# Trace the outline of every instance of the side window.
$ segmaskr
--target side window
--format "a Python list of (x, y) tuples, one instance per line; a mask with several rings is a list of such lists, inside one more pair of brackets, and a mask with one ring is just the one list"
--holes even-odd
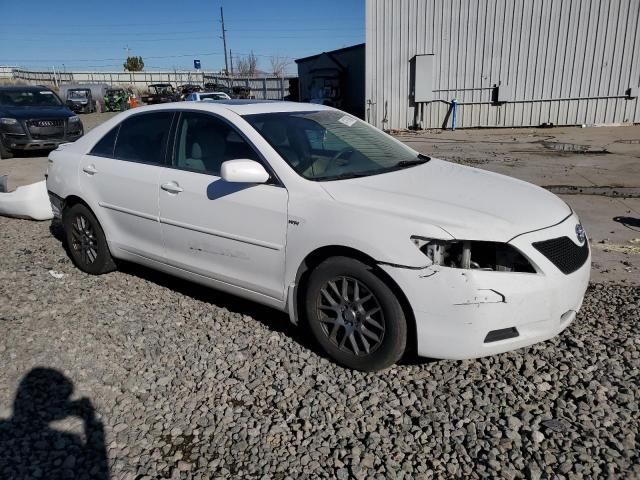
[(250, 159), (259, 161), (259, 157), (253, 148), (226, 122), (213, 116), (195, 112), (184, 112), (178, 126), (174, 165), (179, 168), (187, 169), (219, 176), (222, 163), (227, 160), (236, 159)]
[(173, 116), (173, 112), (155, 112), (132, 116), (122, 122), (117, 138), (114, 155), (118, 159), (146, 163), (164, 163), (164, 156)]
[(113, 156), (115, 143), (120, 126), (118, 125), (113, 128), (105, 135), (98, 141), (89, 154), (96, 156), (112, 158)]

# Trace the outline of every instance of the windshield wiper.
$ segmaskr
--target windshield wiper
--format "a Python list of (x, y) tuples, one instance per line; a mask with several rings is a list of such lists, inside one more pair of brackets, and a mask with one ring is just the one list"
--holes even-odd
[(417, 158), (412, 160), (404, 160), (397, 163), (396, 163), (395, 167), (397, 167), (401, 168), (413, 166), (423, 164), (429, 161), (430, 161), (430, 157), (420, 154), (419, 154)]
[(349, 173), (344, 173), (332, 176), (323, 177), (317, 178), (314, 180), (323, 181), (328, 181), (346, 179), (363, 177), (372, 175), (372, 172), (347, 172)]

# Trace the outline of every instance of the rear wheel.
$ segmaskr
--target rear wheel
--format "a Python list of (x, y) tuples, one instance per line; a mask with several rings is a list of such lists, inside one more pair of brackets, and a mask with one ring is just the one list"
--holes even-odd
[(89, 208), (82, 204), (76, 204), (64, 211), (63, 222), (68, 249), (72, 260), (77, 267), (87, 273), (95, 275), (106, 273), (115, 270), (116, 266), (109, 250), (105, 235), (98, 221)]
[(407, 327), (403, 309), (393, 292), (371, 267), (357, 260), (346, 257), (333, 257), (323, 262), (311, 272), (306, 292), (306, 311), (310, 329), (320, 345), (332, 359), (347, 367), (365, 371), (381, 370), (394, 364), (400, 359), (405, 350), (407, 339)]

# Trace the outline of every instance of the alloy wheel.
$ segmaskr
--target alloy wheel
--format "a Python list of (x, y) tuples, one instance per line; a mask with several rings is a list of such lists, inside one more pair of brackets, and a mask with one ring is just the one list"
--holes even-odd
[(385, 332), (385, 319), (381, 306), (374, 294), (364, 283), (357, 279), (341, 275), (330, 280), (321, 288), (316, 304), (316, 317), (321, 324), (324, 334), (342, 351), (358, 356), (370, 355), (382, 344)]
[(98, 255), (98, 249), (97, 240), (94, 228), (86, 217), (81, 214), (77, 214), (73, 220), (71, 233), (72, 239), (72, 247), (74, 251), (78, 252), (80, 261), (86, 265), (90, 265), (94, 263)]

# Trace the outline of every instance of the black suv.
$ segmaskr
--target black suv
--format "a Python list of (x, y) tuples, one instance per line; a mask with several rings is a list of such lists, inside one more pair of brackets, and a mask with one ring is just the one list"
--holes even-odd
[(83, 135), (83, 126), (81, 121), (60, 99), (56, 94), (47, 87), (39, 86), (0, 86), (0, 158), (11, 158), (14, 150), (54, 149), (60, 144), (75, 141)]

